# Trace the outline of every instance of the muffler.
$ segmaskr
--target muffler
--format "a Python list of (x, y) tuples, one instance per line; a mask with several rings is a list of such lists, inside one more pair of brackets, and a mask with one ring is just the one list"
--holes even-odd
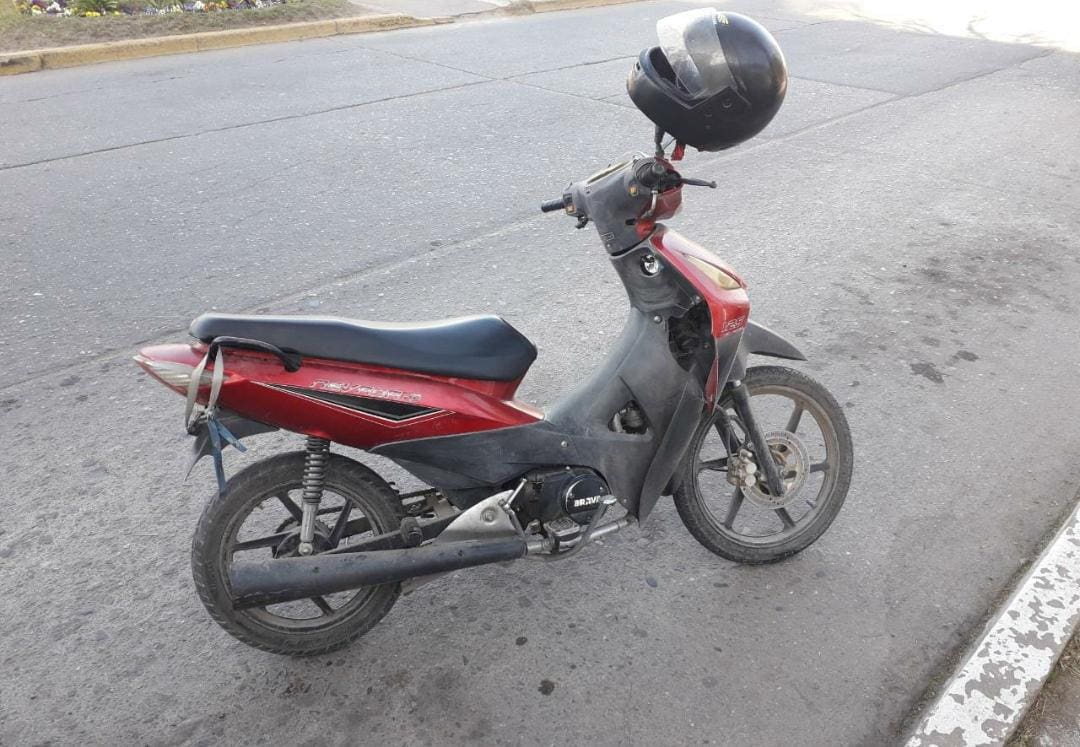
[(526, 555), (526, 542), (521, 536), (498, 539), (477, 539), (439, 543), (412, 548), (262, 560), (253, 562), (233, 563), (229, 576), (234, 608), (239, 609), (269, 605), (408, 579), (521, 558)]

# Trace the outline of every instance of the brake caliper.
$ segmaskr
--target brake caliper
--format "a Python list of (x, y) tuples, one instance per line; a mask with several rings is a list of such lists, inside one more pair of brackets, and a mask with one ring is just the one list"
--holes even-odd
[(736, 455), (728, 459), (727, 481), (734, 486), (745, 490), (755, 486), (758, 478), (758, 468), (752, 452), (741, 447)]

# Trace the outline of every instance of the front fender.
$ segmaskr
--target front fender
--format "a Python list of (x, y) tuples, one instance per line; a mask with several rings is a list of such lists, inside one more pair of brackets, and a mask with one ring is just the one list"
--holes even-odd
[[(761, 355), (791, 360), (805, 361), (806, 357), (791, 343), (765, 326), (749, 320), (739, 338), (738, 346), (734, 353), (733, 360), (727, 369), (727, 376), (719, 380), (721, 385), (717, 390), (717, 397), (722, 390), (724, 382), (742, 379), (745, 375), (748, 359), (751, 354)], [(724, 368), (718, 372), (723, 376)]]
[(791, 343), (765, 326), (749, 320), (741, 338), (741, 345), (744, 349), (746, 354), (756, 354), (790, 360), (805, 361), (806, 357)]

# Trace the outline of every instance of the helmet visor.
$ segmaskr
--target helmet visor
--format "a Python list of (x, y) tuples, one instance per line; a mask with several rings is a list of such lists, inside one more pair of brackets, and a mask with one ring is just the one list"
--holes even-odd
[(661, 49), (673, 69), (679, 85), (693, 97), (709, 97), (736, 85), (718, 36), (717, 23), (727, 23), (727, 18), (712, 7), (687, 11), (666, 17), (657, 22), (657, 31)]

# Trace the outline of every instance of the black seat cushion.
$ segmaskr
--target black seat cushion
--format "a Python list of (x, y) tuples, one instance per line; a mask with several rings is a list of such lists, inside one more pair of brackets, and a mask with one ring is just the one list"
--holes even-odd
[(258, 340), (304, 356), (369, 364), (432, 374), (482, 380), (509, 381), (522, 377), (536, 357), (536, 347), (501, 317), (487, 315), (420, 323), (389, 323), (358, 321), (332, 317), (206, 314), (194, 319), (190, 328), (191, 335), (206, 343), (221, 335)]

